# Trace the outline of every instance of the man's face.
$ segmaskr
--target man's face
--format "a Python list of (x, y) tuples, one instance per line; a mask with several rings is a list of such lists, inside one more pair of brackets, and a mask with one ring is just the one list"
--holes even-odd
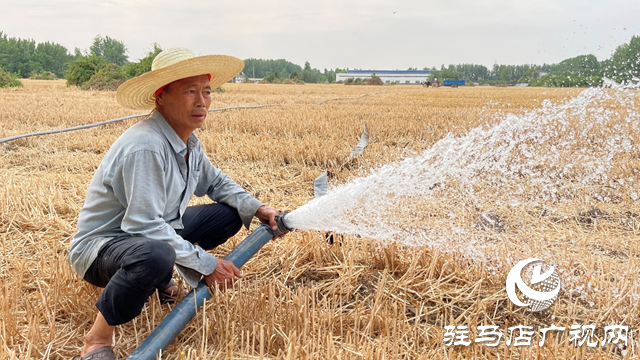
[(180, 137), (184, 140), (197, 128), (202, 127), (211, 103), (211, 90), (207, 74), (181, 79), (169, 84), (158, 96), (156, 100), (157, 104), (157, 108)]

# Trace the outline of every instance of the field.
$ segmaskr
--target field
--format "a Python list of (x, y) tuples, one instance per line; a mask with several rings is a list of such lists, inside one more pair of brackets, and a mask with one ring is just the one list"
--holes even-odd
[[(603, 118), (586, 118), (594, 125), (585, 129), (581, 111), (568, 112), (563, 126), (544, 126), (545, 140), (531, 146), (533, 152), (555, 160), (535, 167), (542, 175), (571, 164), (571, 170), (553, 178), (553, 196), (543, 196), (549, 185), (529, 181), (527, 173), (512, 170), (517, 179), (507, 183), (489, 176), (472, 184), (473, 196), (457, 188), (438, 190), (423, 199), (405, 199), (406, 208), (385, 209), (413, 228), (429, 228), (439, 240), (410, 246), (399, 240), (378, 241), (348, 233), (331, 245), (320, 231), (297, 231), (269, 244), (242, 269), (246, 276), (233, 289), (217, 293), (163, 354), (166, 359), (277, 359), (586, 358), (638, 358), (640, 222), (640, 204), (637, 199), (640, 183), (640, 142), (637, 91), (624, 91), (624, 102), (607, 99), (594, 103)], [(197, 133), (211, 161), (263, 202), (290, 212), (313, 199), (313, 180), (325, 170), (331, 171), (331, 185), (345, 184), (382, 166), (424, 152), (446, 136), (463, 137), (476, 127), (490, 128), (508, 119), (507, 113), (520, 115), (555, 104), (564, 104), (584, 89), (496, 88), (483, 87), (426, 89), (415, 86), (383, 86), (226, 84), (224, 93), (214, 93), (212, 108), (245, 105), (278, 104), (268, 108), (213, 112)], [(97, 312), (93, 304), (101, 291), (78, 278), (67, 262), (68, 247), (90, 178), (111, 144), (135, 119), (96, 128), (0, 143), (0, 359), (67, 359), (77, 354)], [(23, 89), (0, 89), (0, 138), (31, 132), (97, 122), (137, 113), (118, 106), (113, 92), (88, 92), (66, 87), (64, 81), (25, 80)], [(536, 314), (511, 304), (505, 291), (505, 281), (511, 266), (527, 257), (540, 257), (555, 265), (564, 285), (557, 302), (547, 310)], [(116, 329), (116, 354), (125, 359), (171, 309), (153, 298), (137, 319)], [(472, 341), (478, 325), (497, 325), (504, 334), (499, 345), (444, 346), (443, 337), (447, 325), (469, 326)], [(575, 346), (569, 341), (571, 325), (595, 325), (595, 337), (602, 342), (606, 325), (629, 325), (629, 345)], [(530, 325), (536, 333), (530, 346), (506, 346), (509, 326)], [(360, 157), (346, 162), (366, 123), (372, 139)], [(538, 347), (538, 329), (554, 324), (568, 329), (548, 337), (544, 346)], [(249, 233), (244, 230), (214, 252), (223, 257)], [(489, 210), (500, 215), (501, 229), (477, 224)], [(488, 245), (472, 257), (462, 245)], [(592, 159), (602, 160), (598, 178), (592, 177)], [(576, 157), (551, 157), (570, 146)], [(607, 158), (607, 151), (620, 145), (627, 149)], [(539, 147), (552, 141), (559, 150)], [(512, 194), (518, 195), (518, 205), (509, 204)], [(509, 143), (507, 137), (487, 145)], [(537, 174), (534, 179), (550, 180)]]

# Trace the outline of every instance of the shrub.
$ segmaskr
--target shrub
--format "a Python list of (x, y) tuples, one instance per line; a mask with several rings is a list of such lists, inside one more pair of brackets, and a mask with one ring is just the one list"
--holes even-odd
[(252, 82), (248, 77), (244, 77), (246, 78), (243, 78), (242, 83), (252, 83)]
[(259, 82), (259, 83), (264, 84), (281, 84), (282, 82), (274, 73), (268, 75)]
[(371, 76), (373, 77), (363, 80), (363, 84), (366, 85), (373, 85), (380, 86), (384, 84), (384, 83), (379, 77), (374, 74), (374, 75)]
[(299, 85), (304, 85), (306, 84), (302, 81), (298, 79), (285, 79), (281, 81), (282, 84)]
[(277, 73), (269, 73), (263, 80), (264, 82), (269, 83), (276, 83), (277, 80), (279, 80), (278, 77)]
[(364, 79), (360, 78), (347, 78), (344, 82), (345, 85), (384, 85), (384, 83), (379, 77), (374, 74), (371, 74), (373, 75), (369, 78)]
[(57, 80), (58, 78), (54, 73), (47, 71), (42, 71), (38, 72), (34, 71), (30, 74), (30, 79), (39, 80)]
[(0, 88), (9, 87), (21, 87), (22, 85), (21, 81), (16, 77), (18, 76), (14, 76), (7, 72), (1, 67), (0, 68)]
[(14, 78), (8, 85), (8, 87), (22, 87), (23, 85), (21, 81), (17, 78)]
[(86, 83), (101, 69), (107, 65), (106, 61), (102, 57), (94, 55), (82, 56), (75, 61), (69, 64), (68, 70), (65, 74), (65, 78), (67, 79), (67, 86), (71, 86), (74, 85), (83, 88)]
[(123, 68), (115, 64), (108, 64), (99, 69), (88, 81), (80, 86), (83, 90), (116, 90), (121, 84), (125, 82), (128, 78)]
[(130, 77), (135, 77), (152, 70), (151, 69), (152, 62), (155, 58), (163, 49), (156, 43), (154, 43), (153, 48), (145, 57), (141, 59), (137, 62), (128, 63), (123, 66), (125, 73)]

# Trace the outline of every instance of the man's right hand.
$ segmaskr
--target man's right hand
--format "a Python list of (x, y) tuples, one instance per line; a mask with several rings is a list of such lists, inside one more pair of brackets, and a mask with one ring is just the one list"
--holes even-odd
[(227, 287), (231, 287), (236, 276), (237, 277), (242, 278), (243, 276), (239, 269), (231, 262), (219, 258), (216, 267), (213, 273), (204, 276), (204, 279), (207, 285), (210, 286), (217, 285), (219, 289), (223, 289), (226, 284)]

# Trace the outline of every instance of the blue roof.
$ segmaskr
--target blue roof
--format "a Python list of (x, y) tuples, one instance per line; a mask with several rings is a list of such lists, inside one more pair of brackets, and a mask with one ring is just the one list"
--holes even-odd
[(424, 70), (348, 70), (346, 74), (355, 74), (353, 75), (362, 74), (369, 74), (374, 73), (378, 75), (397, 75), (401, 74), (414, 75), (430, 75), (432, 71)]

